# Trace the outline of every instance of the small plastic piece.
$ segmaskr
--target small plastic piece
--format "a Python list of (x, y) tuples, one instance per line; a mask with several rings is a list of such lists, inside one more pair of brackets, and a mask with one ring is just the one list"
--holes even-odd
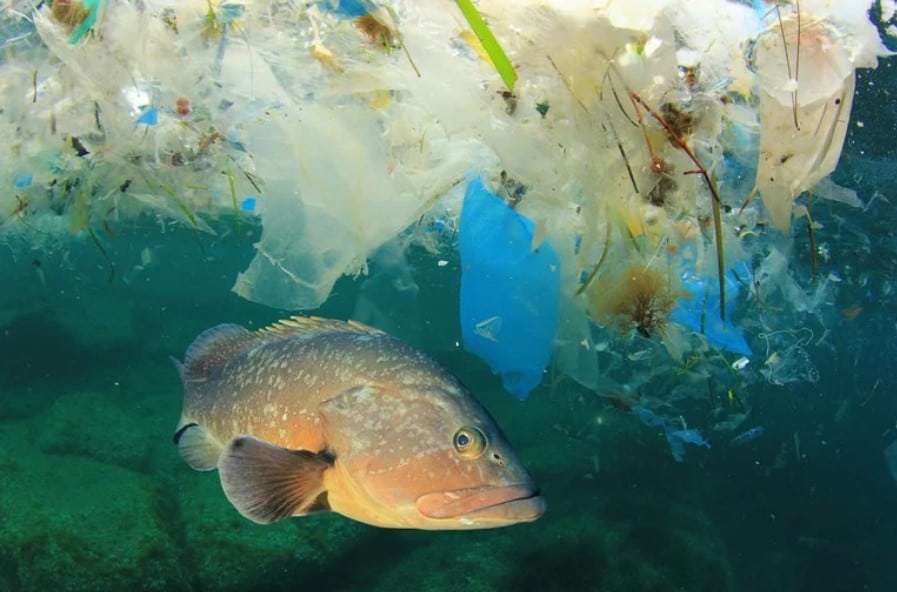
[(372, 3), (368, 0), (321, 0), (316, 4), (321, 8), (338, 16), (344, 18), (355, 18), (367, 15), (370, 11)]
[(676, 462), (683, 462), (685, 457), (685, 444), (711, 448), (710, 444), (698, 431), (680, 426), (681, 421), (676, 421), (659, 414), (644, 406), (639, 405), (632, 409), (638, 416), (641, 422), (649, 427), (662, 428), (666, 439), (670, 447), (671, 453)]
[(708, 448), (712, 447), (696, 430), (688, 429), (674, 430), (666, 429), (665, 435), (671, 449), (671, 454), (676, 462), (683, 462), (685, 455), (685, 444), (689, 444)]
[(726, 291), (728, 295), (727, 301), (726, 322), (720, 319), (719, 300), (714, 296), (718, 293), (717, 279), (688, 271), (683, 274), (682, 284), (691, 296), (680, 299), (671, 316), (672, 320), (696, 332), (703, 334), (710, 346), (745, 356), (751, 356), (751, 350), (741, 329), (732, 324), (732, 314), (738, 295), (740, 285), (737, 276), (751, 277), (743, 262), (726, 272)]
[(17, 189), (23, 189), (30, 186), (33, 182), (33, 175), (29, 173), (21, 173), (14, 176), (14, 187)]
[(148, 125), (153, 126), (158, 124), (158, 109), (154, 108), (148, 108), (137, 118), (136, 123)]

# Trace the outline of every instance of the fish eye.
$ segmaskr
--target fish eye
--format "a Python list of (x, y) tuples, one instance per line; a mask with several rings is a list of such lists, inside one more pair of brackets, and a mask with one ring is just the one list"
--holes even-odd
[(463, 427), (455, 433), (453, 440), (453, 444), (456, 451), (462, 456), (466, 458), (475, 458), (482, 454), (486, 447), (486, 437), (480, 430), (474, 427)]

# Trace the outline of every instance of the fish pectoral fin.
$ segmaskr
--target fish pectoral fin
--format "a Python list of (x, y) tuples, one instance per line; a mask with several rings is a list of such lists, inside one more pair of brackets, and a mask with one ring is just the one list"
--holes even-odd
[(207, 471), (217, 468), (219, 457), (222, 451), (222, 445), (203, 428), (195, 423), (188, 423), (178, 429), (174, 436), (174, 440), (182, 457), (191, 468), (201, 471)]
[(332, 457), (325, 453), (285, 449), (247, 435), (240, 435), (231, 440), (222, 453), (218, 463), (219, 474), (224, 492), (228, 499), (242, 515), (255, 522), (265, 524), (299, 514), (304, 514), (329, 509), (323, 484), (323, 472), (334, 464)]

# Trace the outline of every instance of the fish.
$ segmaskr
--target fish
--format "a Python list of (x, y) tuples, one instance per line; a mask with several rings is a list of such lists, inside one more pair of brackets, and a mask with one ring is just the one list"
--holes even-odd
[(202, 332), (188, 348), (183, 363), (175, 361), (184, 386), (184, 407), (173, 438), (182, 457), (191, 468), (201, 471), (217, 470), (225, 497), (245, 518), (263, 524), (328, 510), (377, 527), (434, 530), (455, 530), (499, 527), (536, 520), (546, 511), (545, 499), (495, 421), (460, 380), (428, 355), (387, 333), (358, 322), (309, 317), (292, 317), (252, 332), (237, 324), (222, 324)]

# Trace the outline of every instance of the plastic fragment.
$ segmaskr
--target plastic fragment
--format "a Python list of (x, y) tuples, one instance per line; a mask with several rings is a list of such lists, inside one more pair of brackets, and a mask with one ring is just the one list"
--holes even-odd
[(33, 175), (29, 173), (19, 173), (14, 178), (14, 187), (17, 189), (23, 189), (31, 185), (33, 181)]
[(682, 282), (683, 288), (689, 292), (690, 296), (679, 300), (671, 315), (672, 320), (696, 332), (703, 334), (711, 346), (747, 357), (752, 353), (742, 330), (732, 323), (732, 315), (740, 288), (739, 276), (751, 276), (744, 262), (729, 268), (725, 275), (728, 296), (727, 303), (726, 322), (720, 319), (718, 298), (708, 297), (716, 292), (716, 278), (709, 278), (689, 270), (683, 273)]
[(765, 428), (762, 426), (757, 426), (755, 427), (740, 433), (730, 440), (729, 446), (739, 446), (755, 440), (762, 436), (765, 432)]
[(672, 456), (676, 462), (683, 462), (685, 455), (685, 444), (693, 445), (708, 448), (712, 446), (695, 430), (690, 429), (672, 430), (666, 429), (665, 434), (666, 438), (670, 446)]
[(711, 447), (710, 443), (696, 430), (684, 428), (676, 429), (680, 422), (672, 420), (659, 414), (644, 406), (640, 405), (632, 408), (637, 415), (642, 423), (649, 427), (663, 427), (665, 437), (670, 447), (671, 453), (676, 462), (683, 462), (685, 457), (685, 444), (693, 445), (707, 448)]
[(462, 267), (460, 303), (461, 325), (464, 347), (487, 362), (494, 372), (500, 375), (505, 389), (523, 400), (541, 381), (551, 355), (557, 325), (560, 285), (559, 260), (549, 240), (545, 240), (535, 252), (531, 248), (535, 225), (533, 221), (511, 209), (498, 196), (486, 189), (481, 178), (475, 178), (468, 185), (461, 214), (459, 233), (459, 245)]
[(897, 440), (885, 448), (884, 453), (885, 459), (890, 473), (897, 484)]
[(158, 124), (158, 109), (154, 108), (148, 108), (137, 118), (136, 123), (141, 124), (152, 126)]
[(370, 2), (365, 0), (321, 0), (316, 4), (324, 10), (325, 10), (343, 18), (355, 18), (369, 14)]

